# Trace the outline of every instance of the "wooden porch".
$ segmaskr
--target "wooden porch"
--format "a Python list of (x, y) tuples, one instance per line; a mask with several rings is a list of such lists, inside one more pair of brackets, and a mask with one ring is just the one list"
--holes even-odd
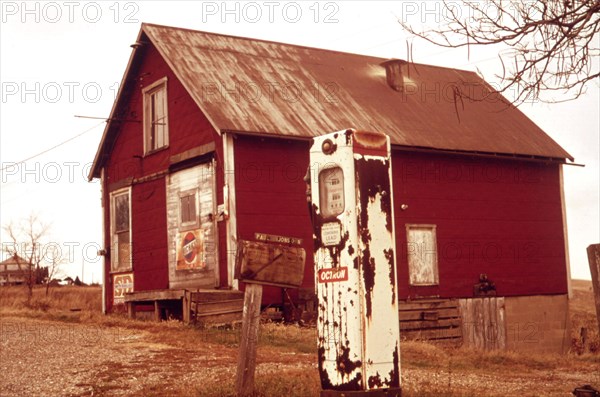
[(125, 294), (124, 300), (126, 305), (129, 318), (135, 318), (139, 307), (153, 307), (153, 321), (159, 321), (171, 318), (180, 318), (185, 324), (196, 323), (205, 326), (227, 324), (241, 321), (243, 308), (243, 292), (230, 290), (220, 290), (210, 289), (193, 291), (185, 289), (154, 290), (133, 292)]

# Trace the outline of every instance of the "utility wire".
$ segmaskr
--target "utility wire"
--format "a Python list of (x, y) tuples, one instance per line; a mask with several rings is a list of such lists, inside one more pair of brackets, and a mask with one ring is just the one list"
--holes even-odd
[(89, 132), (95, 129), (101, 125), (105, 123), (105, 120), (98, 124), (62, 142), (40, 152), (36, 154), (25, 159), (15, 163), (11, 163), (1, 168), (0, 171), (4, 171), (8, 168), (18, 164), (21, 164), (47, 153), (72, 141)]

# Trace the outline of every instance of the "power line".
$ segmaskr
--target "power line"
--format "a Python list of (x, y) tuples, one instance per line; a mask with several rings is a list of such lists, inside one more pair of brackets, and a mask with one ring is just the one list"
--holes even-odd
[(16, 163), (12, 163), (1, 168), (0, 171), (4, 171), (8, 168), (18, 164), (21, 164), (40, 156), (49, 152), (70, 142), (95, 129), (99, 126), (105, 123), (105, 121), (103, 121), (98, 124), (62, 142), (40, 152)]

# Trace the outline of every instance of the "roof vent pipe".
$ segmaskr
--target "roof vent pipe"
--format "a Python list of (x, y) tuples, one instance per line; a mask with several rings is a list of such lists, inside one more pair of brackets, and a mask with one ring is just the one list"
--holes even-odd
[(384, 67), (386, 72), (386, 80), (388, 85), (393, 89), (397, 91), (402, 92), (404, 88), (404, 81), (402, 71), (402, 65), (406, 64), (406, 61), (398, 59), (391, 59), (379, 64)]

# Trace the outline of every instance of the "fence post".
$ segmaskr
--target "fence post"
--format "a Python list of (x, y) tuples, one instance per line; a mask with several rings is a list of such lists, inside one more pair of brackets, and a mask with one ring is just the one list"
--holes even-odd
[(246, 285), (244, 300), (242, 330), (239, 352), (236, 385), (236, 389), (238, 397), (244, 397), (252, 394), (254, 389), (254, 378), (256, 362), (256, 353), (258, 341), (260, 318), (260, 312), (262, 296), (262, 285), (250, 283)]
[(596, 313), (599, 332), (600, 330), (600, 244), (594, 244), (587, 247), (587, 251), (592, 280), (593, 289), (595, 301)]

